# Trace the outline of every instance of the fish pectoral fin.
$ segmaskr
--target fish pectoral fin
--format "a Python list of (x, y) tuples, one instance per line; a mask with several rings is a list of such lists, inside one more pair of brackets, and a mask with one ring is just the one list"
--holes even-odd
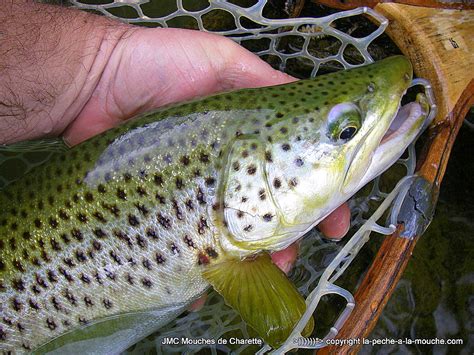
[[(267, 343), (276, 348), (286, 340), (306, 309), (305, 301), (291, 281), (285, 275), (272, 261), (268, 254), (261, 254), (254, 258), (241, 260), (237, 258), (224, 260), (223, 262), (211, 265), (204, 270), (204, 276), (218, 293), (222, 295), (228, 305), (238, 312), (244, 321), (254, 329)], [(314, 322), (312, 317), (304, 329), (303, 336), (309, 336), (313, 330)]]

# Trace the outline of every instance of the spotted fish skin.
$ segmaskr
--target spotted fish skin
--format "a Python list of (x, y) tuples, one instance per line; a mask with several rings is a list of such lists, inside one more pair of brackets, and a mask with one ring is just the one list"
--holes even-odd
[[(57, 156), (0, 192), (0, 351), (30, 351), (67, 332), (117, 315), (176, 306), (180, 310), (206, 290), (208, 284), (202, 276), (202, 269), (232, 254), (242, 256), (264, 249), (272, 249), (271, 236), (278, 232), (294, 239), (301, 236), (307, 226), (295, 214), (302, 202), (296, 198), (310, 168), (316, 164), (308, 154), (319, 142), (329, 109), (337, 103), (362, 99), (376, 76), (382, 78), (386, 69), (382, 66), (349, 71), (275, 87), (250, 89), (215, 96), (150, 113), (97, 136)], [(269, 242), (258, 245), (259, 236), (269, 237)], [(286, 205), (278, 196), (291, 196)]]

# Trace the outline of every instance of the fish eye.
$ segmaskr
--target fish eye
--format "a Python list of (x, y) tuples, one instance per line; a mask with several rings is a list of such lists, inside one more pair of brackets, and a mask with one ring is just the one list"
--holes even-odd
[(360, 128), (362, 120), (361, 113), (359, 107), (352, 103), (342, 103), (334, 106), (330, 111), (328, 115), (327, 135), (333, 142), (341, 144), (347, 142), (354, 137)]
[(357, 133), (358, 129), (357, 127), (353, 126), (349, 126), (345, 128), (344, 128), (339, 135), (339, 139), (344, 141), (348, 141), (350, 139)]

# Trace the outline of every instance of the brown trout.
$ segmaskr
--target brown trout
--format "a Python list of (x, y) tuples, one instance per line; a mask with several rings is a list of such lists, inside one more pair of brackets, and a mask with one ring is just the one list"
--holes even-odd
[[(363, 67), (279, 86), (244, 90), (221, 94), (153, 112), (125, 123), (55, 156), (0, 192), (0, 350), (4, 352), (118, 353), (180, 314), (211, 284), (258, 334), (273, 347), (283, 343), (305, 309), (304, 300), (286, 277), (271, 261), (268, 252), (284, 249), (298, 239), (365, 184), (392, 164), (421, 130), (427, 113), (426, 106), (420, 99), (399, 111), (401, 99), (411, 82), (412, 68), (407, 58), (397, 56)], [(311, 321), (305, 331), (310, 335)]]

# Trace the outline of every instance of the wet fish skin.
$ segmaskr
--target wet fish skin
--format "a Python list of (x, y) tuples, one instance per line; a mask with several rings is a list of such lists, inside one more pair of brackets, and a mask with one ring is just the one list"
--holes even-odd
[[(349, 196), (329, 189), (318, 200), (300, 189), (306, 179), (313, 178), (317, 163), (310, 157), (322, 143), (336, 153), (327, 162), (337, 178), (328, 186), (334, 190), (348, 173), (344, 144), (329, 147), (327, 116), (334, 105), (346, 102), (369, 105), (363, 110), (394, 112), (410, 78), (403, 78), (405, 72), (412, 76), (408, 61), (399, 58), (379, 65), (274, 87), (251, 89), (222, 94), (148, 114), (110, 130), (60, 154), (0, 192), (0, 351), (30, 351), (74, 329), (96, 329), (98, 335), (70, 333), (73, 341), (96, 337), (112, 353), (129, 346), (113, 337), (120, 327), (112, 322), (102, 328), (100, 320), (110, 320), (120, 315), (125, 329), (142, 329), (127, 341), (132, 343), (183, 310), (188, 304), (206, 290), (208, 283), (202, 276), (202, 269), (232, 256), (243, 257), (262, 250), (282, 249)], [(140, 328), (140, 320), (154, 314), (147, 330)], [(88, 344), (78, 342), (76, 349), (87, 349)], [(384, 118), (379, 125), (388, 128), (389, 120)], [(381, 98), (394, 101), (385, 104)], [(330, 155), (327, 149), (322, 156)]]

